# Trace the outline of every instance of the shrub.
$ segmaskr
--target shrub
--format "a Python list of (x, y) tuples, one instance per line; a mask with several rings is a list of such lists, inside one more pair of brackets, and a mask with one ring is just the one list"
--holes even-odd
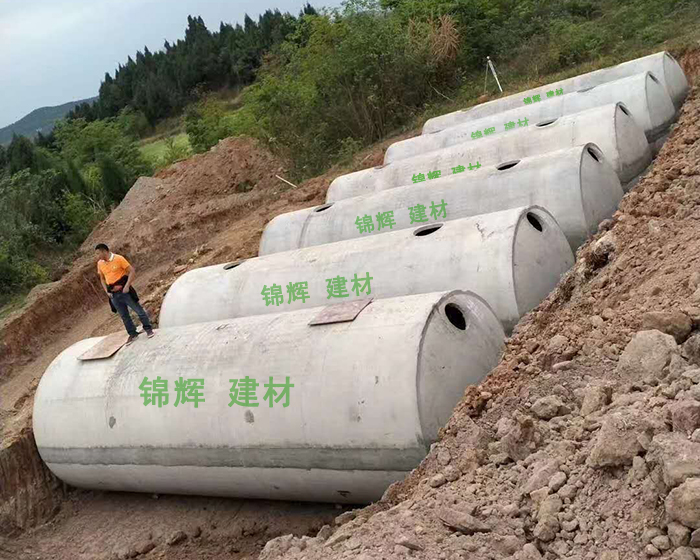
[(189, 143), (186, 136), (184, 136), (184, 141), (174, 137), (168, 137), (165, 141), (165, 152), (159, 163), (159, 167), (164, 167), (181, 160), (185, 159), (191, 155), (191, 151)]
[(21, 289), (30, 288), (37, 284), (49, 282), (49, 276), (46, 270), (37, 263), (24, 256), (12, 251), (6, 243), (0, 246), (0, 301), (7, 296), (17, 292)]
[(402, 17), (381, 9), (376, 1), (352, 0), (330, 17), (307, 17), (295, 36), (266, 63), (258, 80), (244, 95), (247, 112), (238, 117), (245, 123), (257, 122), (257, 136), (266, 139), (272, 147), (290, 157), (305, 175), (316, 173), (330, 165), (339, 154), (344, 157), (348, 154), (348, 139), (364, 144), (376, 141), (416, 113), (435, 93), (435, 87), (454, 80), (454, 75), (444, 69), (453, 69), (459, 35), (451, 19), (416, 21), (409, 28)]
[(78, 245), (87, 237), (97, 223), (105, 217), (106, 213), (104, 209), (95, 202), (91, 201), (83, 195), (65, 192), (63, 199), (63, 209), (66, 220), (71, 232), (69, 239), (71, 243)]
[(202, 153), (207, 151), (221, 140), (231, 135), (230, 121), (226, 120), (226, 113), (223, 103), (212, 98), (205, 98), (196, 104), (189, 107), (185, 115), (186, 130), (190, 144), (195, 153)]

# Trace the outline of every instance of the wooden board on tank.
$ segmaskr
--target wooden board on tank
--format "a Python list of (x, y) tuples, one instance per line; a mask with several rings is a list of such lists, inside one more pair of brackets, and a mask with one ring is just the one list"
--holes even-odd
[(80, 356), (77, 359), (84, 361), (88, 360), (105, 359), (111, 357), (125, 345), (128, 339), (128, 333), (114, 333), (106, 337)]
[(309, 324), (311, 326), (353, 321), (371, 302), (374, 298), (367, 298), (358, 300), (350, 301), (325, 307)]

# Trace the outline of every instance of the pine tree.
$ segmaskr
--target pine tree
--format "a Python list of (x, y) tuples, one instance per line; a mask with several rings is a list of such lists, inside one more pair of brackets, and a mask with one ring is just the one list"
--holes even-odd
[[(184, 39), (178, 40), (175, 44), (165, 41), (163, 50), (153, 53), (146, 46), (135, 54), (135, 59), (129, 56), (125, 64), (118, 65), (113, 77), (107, 72), (100, 87), (98, 100), (92, 104), (81, 104), (68, 114), (68, 119), (84, 119), (88, 122), (117, 116), (126, 106), (145, 114), (152, 125), (161, 119), (180, 113), (187, 104), (196, 100), (200, 93), (225, 86), (236, 87), (252, 83), (265, 53), (294, 33), (299, 20), (288, 13), (283, 14), (276, 10), (268, 10), (255, 21), (246, 14), (242, 26), (221, 23), (218, 32), (209, 32), (201, 16), (188, 16)], [(307, 2), (300, 15), (315, 15), (316, 11)]]

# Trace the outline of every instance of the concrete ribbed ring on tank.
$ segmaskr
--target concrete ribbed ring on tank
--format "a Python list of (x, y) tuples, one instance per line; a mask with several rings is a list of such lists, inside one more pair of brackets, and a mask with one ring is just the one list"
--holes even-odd
[(461, 136), (473, 142), (481, 142), (483, 138), (471, 139), (471, 134), (478, 131), (483, 133), (486, 129), (495, 128), (491, 136), (502, 137), (512, 131), (505, 130), (505, 123), (514, 122), (518, 126), (527, 119), (527, 126), (549, 119), (553, 119), (603, 105), (622, 102), (638, 124), (644, 131), (648, 141), (653, 142), (663, 135), (675, 117), (675, 109), (667, 92), (654, 76), (648, 72), (549, 99), (543, 101), (464, 123), (458, 123), (439, 132), (419, 136), (394, 143), (386, 150), (384, 164), (416, 156), (448, 146), (454, 137), (454, 129), (459, 127)]
[[(573, 255), (565, 235), (550, 213), (543, 208), (532, 206), (440, 223), (432, 222), (416, 228), (289, 251), (246, 260), (239, 264), (210, 266), (190, 271), (179, 277), (167, 292), (161, 309), (160, 327), (167, 328), (189, 324), (313, 307), (365, 297), (370, 294), (352, 291), (354, 277), (363, 278), (369, 273), (372, 298), (383, 298), (456, 289), (471, 290), (485, 298), (508, 331), (516, 324), (521, 316), (541, 302), (573, 263)], [(328, 280), (339, 277), (347, 279), (348, 298), (328, 298)], [(286, 286), (308, 281), (308, 300), (288, 302)], [(273, 284), (281, 287), (286, 299), (280, 306), (268, 305), (262, 293), (265, 288), (270, 289)]]
[(530, 157), (589, 143), (597, 144), (618, 175), (624, 186), (644, 171), (652, 160), (652, 154), (644, 133), (622, 103), (605, 105), (555, 119), (550, 119), (511, 131), (507, 134), (481, 139), (477, 142), (471, 142), (470, 130), (460, 127), (454, 127), (445, 133), (444, 146), (440, 149), (406, 159), (340, 176), (331, 183), (327, 193), (326, 202), (333, 202), (357, 196), (361, 196), (388, 189), (412, 184), (413, 175), (438, 170), (442, 172), (441, 180), (453, 176), (452, 169), (460, 165), (466, 167), (477, 162), (483, 167), (499, 164), (503, 162)]
[(361, 233), (356, 224), (356, 218), (368, 215), (374, 218), (380, 212), (393, 211), (397, 229), (416, 227), (411, 222), (409, 208), (421, 204), (430, 212), (431, 202), (437, 204), (446, 203), (446, 216), (441, 220), (452, 220), (534, 204), (548, 209), (562, 229), (574, 251), (592, 234), (596, 232), (601, 221), (614, 215), (623, 194), (618, 177), (595, 144), (586, 145), (503, 163), (499, 166), (484, 168), (475, 173), (462, 173), (431, 182), (429, 190), (420, 183), (385, 190), (370, 195), (350, 198), (335, 203), (279, 215), (267, 224), (261, 239), (259, 256), (352, 239), (384, 234), (386, 230)]
[(647, 71), (651, 72), (661, 81), (674, 104), (676, 111), (680, 108), (689, 90), (689, 84), (683, 70), (674, 58), (667, 52), (661, 52), (630, 61), (535, 88), (430, 119), (425, 123), (422, 133), (429, 134), (443, 130), (461, 122), (466, 122), (497, 114), (523, 105), (525, 98), (538, 94), (543, 95), (542, 99), (546, 100), (546, 92), (561, 89), (566, 93), (616, 80)]
[[(223, 496), (249, 498), (364, 503), (379, 499), (386, 488), (420, 464), (468, 385), (479, 384), (500, 359), (505, 334), (487, 303), (474, 294), (457, 291), (375, 300), (352, 321), (308, 326), (323, 307), (160, 330), (155, 338), (139, 340), (105, 360), (81, 361), (77, 358), (103, 338), (89, 338), (70, 347), (55, 359), (42, 378), (35, 397), (33, 419), (35, 438), (40, 455), (57, 477), (74, 486), (89, 489)], [(257, 407), (229, 406), (231, 380), (248, 376), (258, 382)], [(175, 405), (174, 381), (179, 377), (204, 379), (204, 402)], [(171, 400), (164, 407), (145, 406), (139, 386), (145, 378), (167, 380)], [(284, 399), (271, 408), (263, 396), (271, 375), (275, 383), (292, 382), (288, 407), (283, 407)]]

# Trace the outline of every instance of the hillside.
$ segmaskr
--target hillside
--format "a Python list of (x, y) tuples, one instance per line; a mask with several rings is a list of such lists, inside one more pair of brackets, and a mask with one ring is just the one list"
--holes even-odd
[(0, 129), (0, 145), (9, 143), (12, 139), (13, 134), (25, 136), (31, 138), (35, 136), (38, 131), (44, 134), (49, 133), (53, 128), (55, 122), (63, 117), (76, 106), (86, 102), (91, 104), (97, 97), (69, 102), (58, 106), (50, 107), (44, 107), (34, 110), (16, 122)]

